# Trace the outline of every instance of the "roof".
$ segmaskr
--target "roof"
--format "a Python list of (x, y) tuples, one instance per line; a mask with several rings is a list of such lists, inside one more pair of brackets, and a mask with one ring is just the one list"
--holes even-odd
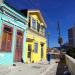
[(5, 1), (4, 2), (5, 6), (6, 5), (13, 10), (22, 16), (26, 18), (25, 19), (28, 17), (23, 14), (18, 10), (10, 5)]
[(41, 13), (40, 10), (34, 9), (30, 9), (29, 8), (28, 13), (33, 12), (31, 13), (36, 13), (34, 12), (38, 13), (39, 16), (45, 25), (46, 28), (47, 26), (45, 22), (44, 18), (43, 18)]
[(39, 16), (43, 23), (44, 23), (45, 27), (47, 27), (46, 22), (45, 24), (44, 18), (43, 18), (41, 13), (40, 10), (34, 9), (22, 9), (24, 10), (20, 10), (22, 14), (23, 13), (26, 17), (28, 14), (29, 13), (35, 13), (36, 12)]

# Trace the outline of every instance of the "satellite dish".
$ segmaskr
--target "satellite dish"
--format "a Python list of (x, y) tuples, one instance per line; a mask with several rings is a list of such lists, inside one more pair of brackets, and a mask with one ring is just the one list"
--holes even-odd
[(3, 2), (3, 0), (0, 0), (0, 6)]

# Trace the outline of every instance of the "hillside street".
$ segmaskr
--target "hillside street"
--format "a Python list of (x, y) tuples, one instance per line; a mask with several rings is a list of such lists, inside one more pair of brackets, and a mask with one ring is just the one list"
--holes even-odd
[(0, 66), (0, 75), (56, 75), (56, 71), (57, 69), (58, 63), (56, 63), (57, 60), (52, 59), (50, 64), (47, 63), (49, 62), (44, 62), (43, 64), (43, 62), (36, 64), (35, 63), (31, 64), (30, 64), (16, 63), (16, 66), (3, 67), (1, 68)]

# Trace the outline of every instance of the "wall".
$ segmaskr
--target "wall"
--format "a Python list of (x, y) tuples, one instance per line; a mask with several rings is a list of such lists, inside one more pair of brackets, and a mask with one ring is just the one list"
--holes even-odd
[[(32, 46), (32, 50), (31, 54), (32, 52), (31, 57), (31, 62), (34, 61), (35, 62), (39, 62), (41, 59), (41, 45), (40, 45), (42, 41), (44, 44), (43, 56), (43, 60), (46, 60), (46, 46), (47, 48), (46, 43), (46, 38), (44, 38), (36, 34), (33, 33), (35, 32), (30, 32), (28, 29), (27, 34), (27, 38), (34, 39), (32, 42), (26, 42), (26, 51), (27, 49), (26, 53), (27, 51), (26, 56), (26, 63), (28, 60), (27, 56), (28, 58), (28, 44), (31, 44)], [(37, 42), (38, 44), (38, 53), (34, 53), (34, 43)]]
[(67, 55), (65, 55), (66, 59), (66, 62), (70, 72), (71, 72), (71, 75), (75, 75), (75, 59), (74, 59), (71, 57)]
[(73, 46), (75, 49), (75, 28), (73, 28)]
[[(4, 10), (10, 13), (9, 14), (6, 14), (6, 13), (5, 14), (0, 11), (0, 42), (1, 42), (1, 36), (2, 36), (2, 27), (4, 22), (6, 25), (13, 27), (12, 47), (11, 47), (11, 52), (0, 52), (0, 63), (1, 65), (10, 65), (14, 63), (15, 43), (16, 43), (16, 33), (18, 28), (19, 29), (22, 30), (24, 32), (24, 39), (23, 39), (23, 54), (22, 56), (24, 61), (24, 63), (26, 59), (25, 59), (25, 53), (26, 53), (26, 28), (28, 27), (24, 24), (25, 23), (25, 18), (24, 18), (24, 23), (21, 22), (21, 19), (22, 17), (20, 16), (21, 17), (20, 20), (16, 20), (16, 18), (18, 18), (18, 17), (16, 17), (17, 15), (20, 15), (14, 11), (12, 9), (5, 5), (2, 6), (6, 7), (7, 9)], [(12, 13), (14, 14), (15, 13), (17, 14), (15, 16), (16, 18), (12, 17), (10, 14), (12, 14)], [(9, 9), (11, 12), (8, 11), (7, 9)], [(10, 61), (9, 61), (10, 60)]]
[[(15, 42), (13, 41), (12, 40), (12, 45), (11, 52), (0, 52), (0, 64), (6, 65), (7, 63), (7, 65), (12, 64), (13, 64), (13, 54), (14, 52), (13, 51)], [(12, 24), (11, 24), (1, 19), (3, 18), (9, 20), (9, 18), (4, 15), (0, 13), (0, 31), (1, 29), (0, 34), (0, 40), (1, 42), (2, 30), (3, 23), (4, 23), (12, 27), (14, 28), (12, 29), (16, 29), (14, 27)], [(15, 40), (14, 35), (15, 37), (15, 30), (14, 30), (13, 35), (13, 40)], [(10, 60), (10, 61), (9, 62), (9, 60)]]
[[(42, 42), (44, 44), (43, 57), (42, 59), (45, 60), (46, 60), (46, 46), (47, 48), (46, 43), (46, 39), (43, 35), (43, 33), (41, 33), (41, 29), (39, 33), (35, 28), (33, 31), (33, 28), (31, 27), (32, 30), (29, 30), (27, 32), (27, 38), (33, 39), (32, 43), (31, 41), (30, 41), (26, 43), (26, 47), (28, 47), (28, 43), (29, 45), (31, 42), (32, 47), (31, 56), (31, 63), (32, 61), (37, 62), (41, 61), (41, 44)], [(32, 14), (29, 13), (29, 14), (31, 17), (31, 21), (30, 21), (32, 27), (32, 25), (32, 18), (33, 18), (40, 23), (41, 26), (42, 20), (41, 22), (41, 18), (39, 18), (39, 16), (35, 11), (35, 15), (34, 12), (30, 13)], [(34, 51), (34, 44), (35, 42), (38, 43), (38, 52), (36, 54)], [(26, 59), (26, 63), (28, 61), (28, 57), (27, 59), (28, 53), (28, 48), (25, 49), (27, 49), (26, 53), (27, 51)], [(35, 25), (36, 25), (36, 27), (37, 29), (37, 21)], [(43, 25), (44, 25), (44, 24), (43, 23)]]

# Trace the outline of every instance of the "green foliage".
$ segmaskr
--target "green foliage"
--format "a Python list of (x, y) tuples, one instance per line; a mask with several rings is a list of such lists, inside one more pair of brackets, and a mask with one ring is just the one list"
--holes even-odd
[(58, 43), (61, 45), (63, 42), (62, 37), (59, 37), (58, 39)]
[(65, 49), (61, 49), (62, 52), (65, 52)]
[(67, 54), (74, 58), (75, 58), (75, 48), (69, 48), (67, 52)]

